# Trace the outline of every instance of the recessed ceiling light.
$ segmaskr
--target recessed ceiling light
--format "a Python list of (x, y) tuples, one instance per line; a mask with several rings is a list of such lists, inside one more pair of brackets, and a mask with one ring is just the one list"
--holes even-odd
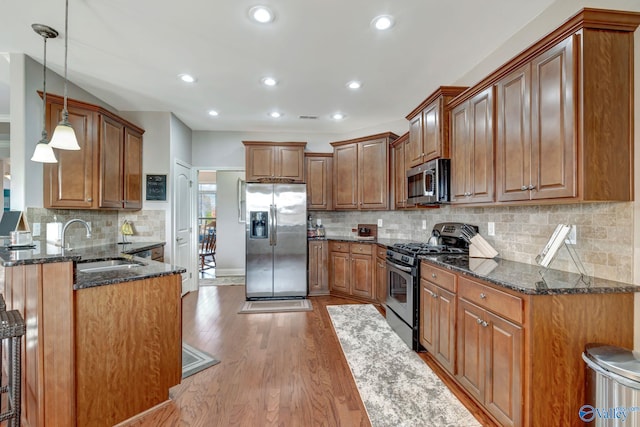
[(218, 112), (214, 110), (210, 110), (208, 113), (209, 115), (214, 117), (219, 115), (219, 113)]
[(274, 111), (269, 113), (269, 116), (273, 118), (279, 118), (283, 116), (283, 114), (277, 111)]
[(361, 82), (355, 80), (347, 83), (347, 87), (350, 89), (357, 89), (361, 88), (362, 84)]
[(178, 77), (184, 82), (188, 83), (192, 83), (196, 82), (196, 78), (189, 74), (180, 74)]
[(389, 15), (382, 15), (373, 19), (372, 24), (375, 29), (380, 30), (386, 30), (392, 27), (394, 23), (393, 17)]
[(261, 81), (264, 85), (269, 86), (273, 86), (277, 85), (278, 81), (275, 78), (271, 77), (264, 77)]
[(337, 120), (343, 120), (345, 118), (344, 114), (340, 113), (334, 113), (331, 117), (332, 119)]
[(249, 11), (250, 18), (259, 23), (267, 23), (272, 22), (275, 18), (273, 11), (267, 7), (262, 5), (252, 7)]

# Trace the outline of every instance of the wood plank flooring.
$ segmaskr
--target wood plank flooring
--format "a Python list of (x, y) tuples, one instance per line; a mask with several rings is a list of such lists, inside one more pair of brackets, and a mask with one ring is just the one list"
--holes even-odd
[[(370, 426), (366, 412), (330, 321), (325, 305), (354, 304), (351, 300), (333, 297), (312, 297), (313, 311), (292, 313), (237, 314), (238, 309), (245, 298), (244, 286), (206, 286), (183, 297), (183, 341), (210, 353), (219, 359), (221, 363), (183, 380), (181, 384), (171, 389), (173, 401), (125, 424), (129, 427), (158, 426)], [(493, 425), (478, 415), (478, 410), (465, 395), (462, 400), (483, 423)]]

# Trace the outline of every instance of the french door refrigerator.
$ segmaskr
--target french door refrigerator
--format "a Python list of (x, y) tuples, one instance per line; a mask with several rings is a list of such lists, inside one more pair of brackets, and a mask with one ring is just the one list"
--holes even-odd
[(246, 299), (278, 299), (307, 297), (307, 272), (306, 184), (248, 183), (246, 187)]

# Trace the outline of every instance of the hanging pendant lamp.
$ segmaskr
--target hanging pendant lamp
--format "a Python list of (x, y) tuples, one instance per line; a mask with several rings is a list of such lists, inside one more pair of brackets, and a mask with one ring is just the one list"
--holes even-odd
[(49, 26), (38, 24), (32, 24), (33, 30), (44, 38), (43, 81), (43, 122), (42, 139), (37, 143), (31, 160), (36, 162), (45, 163), (58, 163), (52, 148), (48, 142), (48, 136), (46, 130), (46, 50), (47, 38), (55, 38), (58, 36), (58, 32)]
[(68, 120), (67, 99), (67, 63), (68, 41), (68, 0), (66, 0), (65, 9), (65, 46), (64, 69), (64, 105), (62, 115), (62, 119), (56, 127), (55, 129), (50, 143), (51, 147), (64, 150), (81, 150), (74, 131)]

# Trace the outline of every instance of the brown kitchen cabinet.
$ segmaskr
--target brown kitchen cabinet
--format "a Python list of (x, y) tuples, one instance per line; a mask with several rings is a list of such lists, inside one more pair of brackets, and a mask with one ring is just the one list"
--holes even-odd
[[(573, 201), (630, 201), (633, 197), (632, 175), (631, 104), (632, 80), (629, 68), (633, 62), (632, 33), (585, 28), (547, 48), (501, 79), (496, 84), (497, 123), (496, 146), (496, 197), (499, 202), (534, 201), (549, 199)], [(602, 60), (601, 52), (608, 52), (607, 60)]]
[(393, 205), (394, 209), (401, 209), (416, 206), (408, 201), (407, 182), (407, 178), (406, 173), (407, 169), (407, 145), (409, 134), (406, 133), (392, 143), (391, 147), (392, 169), (392, 175), (393, 183), (392, 187), (393, 193)]
[(290, 182), (305, 183), (304, 168), (305, 164), (304, 157), (304, 150), (307, 142), (284, 142), (242, 141), (245, 146), (246, 166), (246, 182), (257, 182), (273, 180), (285, 180)]
[(408, 169), (433, 159), (449, 157), (449, 110), (444, 107), (452, 99), (464, 91), (468, 87), (448, 86), (441, 86), (428, 97), (406, 117), (409, 121), (409, 137), (405, 147), (406, 153), (406, 168)]
[(389, 206), (389, 144), (397, 139), (397, 135), (389, 132), (356, 139), (330, 143), (334, 147), (333, 166), (333, 206), (335, 210), (387, 210)]
[(469, 99), (453, 107), (451, 113), (451, 203), (458, 204), (494, 202), (494, 163), (493, 146), (494, 142), (493, 127), (493, 88), (491, 87), (476, 94)]
[[(503, 309), (513, 309), (522, 313), (522, 300), (510, 295), (482, 285), (465, 278), (460, 278), (460, 296), (457, 315), (458, 338), (457, 349), (457, 378), (464, 388), (474, 397), (504, 426), (522, 426), (522, 412), (523, 382), (522, 367), (524, 359), (524, 336), (522, 326), (506, 319), (501, 314)], [(469, 301), (478, 295), (477, 305)]]
[(307, 191), (307, 210), (332, 210), (333, 200), (332, 193), (333, 181), (332, 177), (333, 173), (333, 153), (315, 153), (305, 152), (305, 171)]
[(329, 282), (328, 278), (329, 270), (329, 264), (328, 241), (324, 240), (310, 240), (308, 243), (308, 296), (329, 295)]
[(375, 295), (374, 281), (373, 278), (375, 273), (374, 266), (373, 244), (367, 243), (354, 243), (329, 241), (329, 257), (330, 261), (329, 270), (329, 287), (332, 294), (347, 296), (368, 301), (374, 301)]
[(421, 266), (420, 291), (420, 343), (450, 374), (455, 375), (456, 323), (456, 312), (457, 302), (456, 298), (457, 284), (456, 275), (452, 273), (423, 262)]
[[(68, 99), (69, 120), (74, 128), (81, 150), (77, 151), (55, 150), (58, 163), (44, 165), (44, 207), (49, 208), (138, 210), (142, 208), (142, 156), (143, 130), (98, 106)], [(48, 128), (52, 130), (61, 118), (63, 98), (47, 94), (48, 115)]]
[(376, 249), (376, 268), (375, 279), (376, 283), (375, 296), (377, 302), (386, 308), (387, 284), (386, 251), (386, 246), (378, 245)]

